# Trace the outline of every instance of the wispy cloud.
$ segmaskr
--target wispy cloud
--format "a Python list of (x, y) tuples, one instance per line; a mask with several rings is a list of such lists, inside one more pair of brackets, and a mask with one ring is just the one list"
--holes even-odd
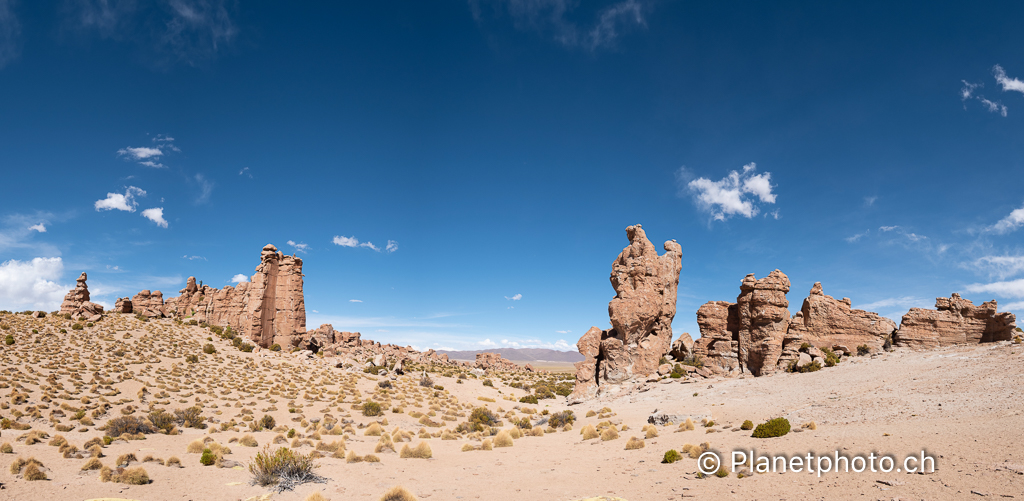
[(863, 199), (865, 208), (866, 207), (870, 207), (874, 205), (878, 198), (877, 196), (868, 196), (870, 197), (864, 197)]
[(570, 330), (557, 330), (556, 333), (563, 334), (567, 334), (573, 332)]
[(1004, 234), (1014, 231), (1024, 225), (1024, 207), (1022, 207), (1014, 210), (1008, 215), (989, 228), (989, 230), (999, 234)]
[(892, 226), (880, 226), (879, 231), (888, 233), (889, 232), (896, 234), (901, 235), (911, 242), (918, 242), (927, 239), (928, 237), (907, 231), (903, 227), (896, 225)]
[(64, 295), (71, 287), (59, 284), (55, 281), (60, 279), (64, 271), (63, 260), (59, 257), (44, 258), (38, 257), (28, 261), (9, 260), (0, 264), (0, 306), (9, 309), (17, 309), (28, 308), (51, 311), (58, 308)]
[(870, 230), (868, 229), (861, 233), (856, 234), (849, 237), (844, 238), (844, 240), (850, 243), (853, 243), (870, 234)]
[(977, 94), (977, 89), (985, 87), (983, 83), (972, 83), (962, 80), (963, 86), (960, 91), (963, 108), (967, 110), (967, 100), (978, 100), (988, 111), (999, 114), (1004, 117), (1008, 115), (1008, 110), (1006, 106), (999, 102), (990, 100), (981, 95)]
[(396, 252), (398, 249), (398, 245), (397, 241), (391, 240), (387, 240), (386, 250), (389, 254), (390, 253)]
[(19, 20), (13, 10), (14, 0), (0, 0), (0, 69), (2, 69), (10, 62), (20, 55), (20, 39), (21, 29)]
[(309, 246), (304, 243), (297, 243), (292, 240), (287, 240), (287, 244), (293, 247), (296, 252), (307, 253)]
[[(355, 237), (336, 236), (333, 237), (332, 242), (336, 245), (344, 247), (356, 248), (357, 247), (369, 248), (377, 252), (381, 252), (381, 248), (368, 241), (364, 242), (361, 242)], [(397, 242), (388, 240), (388, 252), (390, 253), (397, 250)], [(392, 249), (391, 243), (395, 243)]]
[(152, 208), (142, 211), (142, 215), (146, 218), (157, 224), (160, 227), (164, 228), (168, 228), (168, 222), (164, 219), (163, 214), (163, 208), (161, 207), (159, 208)]
[(249, 167), (243, 167), (238, 173), (239, 176), (246, 176), (251, 179), (253, 179), (253, 175), (251, 174), (250, 169)]
[(510, 297), (508, 296), (504, 296), (506, 300), (517, 301), (521, 300), (522, 298), (522, 294), (516, 294)]
[[(771, 173), (755, 174), (756, 164), (752, 162), (743, 167), (742, 172), (732, 171), (723, 179), (715, 181), (702, 177), (694, 179), (693, 173), (685, 167), (681, 167), (676, 174), (679, 196), (691, 195), (698, 208), (711, 214), (714, 220), (723, 221), (735, 215), (751, 218), (761, 212), (757, 202), (772, 204), (776, 202), (777, 197), (771, 184)], [(776, 211), (775, 218), (779, 219)]]
[(199, 260), (208, 261), (206, 257), (195, 255), (185, 255), (184, 254), (183, 259), (194, 260)]
[(134, 186), (127, 186), (124, 194), (116, 193), (107, 193), (107, 198), (94, 202), (94, 207), (96, 211), (111, 210), (118, 210), (130, 212), (135, 212), (138, 203), (134, 200), (136, 196), (142, 197), (146, 195), (146, 191)]
[(1024, 272), (1024, 255), (1003, 255), (1001, 256), (983, 256), (971, 262), (962, 264), (962, 267), (979, 271), (987, 274), (991, 277), (998, 277), (1000, 280), (1017, 275)]
[(364, 302), (362, 300), (354, 299), (350, 299), (349, 302), (354, 303), (360, 303)]
[(195, 200), (195, 204), (200, 205), (208, 202), (212, 194), (214, 183), (206, 178), (203, 174), (198, 173), (194, 175), (194, 181), (198, 189)]
[(226, 0), (168, 0), (171, 10), (172, 17), (166, 24), (166, 30), (161, 38), (162, 46), (180, 62), (193, 66), (214, 58), (220, 49), (234, 39), (238, 31), (229, 13)]
[(515, 28), (522, 31), (534, 31), (548, 36), (565, 47), (585, 49), (591, 51), (615, 47), (623, 34), (635, 28), (646, 28), (646, 17), (650, 8), (650, 2), (635, 0), (624, 0), (601, 9), (592, 14), (591, 20), (580, 20), (587, 15), (578, 15), (574, 12), (580, 3), (570, 0), (502, 0), (496, 1), (470, 0), (470, 7), (473, 15), (477, 22), (482, 22), (492, 14), (499, 18), (507, 14), (511, 19)]
[(35, 255), (60, 256), (61, 250), (48, 241), (34, 238), (40, 232), (37, 227), (47, 225), (54, 220), (63, 220), (70, 216), (58, 216), (49, 212), (38, 211), (30, 214), (22, 214), (18, 213), (8, 214), (0, 218), (0, 252), (6, 251), (10, 249), (21, 249)]
[(117, 155), (123, 158), (127, 161), (131, 161), (143, 166), (160, 169), (167, 168), (167, 166), (161, 163), (161, 159), (169, 152), (180, 152), (181, 150), (174, 143), (174, 138), (163, 134), (159, 134), (151, 138), (152, 146), (127, 147), (117, 150)]
[(1024, 278), (1011, 281), (1002, 281), (984, 284), (981, 283), (971, 284), (965, 287), (967, 291), (975, 293), (990, 293), (1001, 297), (1016, 298), (1024, 298)]
[(247, 275), (243, 274), (236, 274), (231, 278), (230, 282), (235, 283), (249, 282), (250, 278)]
[(861, 305), (854, 305), (855, 308), (870, 311), (874, 311), (882, 309), (888, 309), (896, 307), (907, 309), (914, 307), (921, 308), (930, 308), (934, 303), (934, 299), (921, 298), (912, 296), (904, 296), (900, 297), (887, 298)]

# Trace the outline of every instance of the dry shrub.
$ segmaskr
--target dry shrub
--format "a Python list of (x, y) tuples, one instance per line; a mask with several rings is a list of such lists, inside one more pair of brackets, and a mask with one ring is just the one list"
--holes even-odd
[(267, 444), (254, 458), (248, 465), (248, 469), (253, 478), (253, 483), (263, 486), (280, 483), (279, 488), (290, 489), (296, 485), (308, 482), (324, 480), (312, 471), (319, 466), (314, 463), (313, 455), (304, 455), (286, 448), (279, 448), (272, 452)]
[(593, 425), (586, 425), (580, 432), (584, 440), (589, 440), (593, 439), (600, 438), (600, 433), (598, 433)]
[(28, 481), (46, 480), (48, 479), (46, 475), (40, 468), (40, 464), (37, 462), (33, 462), (26, 465), (23, 471), (23, 478)]
[(287, 444), (288, 442), (287, 438), (282, 434), (277, 434), (273, 440), (273, 444), (277, 445), (282, 444)]
[(100, 478), (101, 482), (110, 482), (113, 476), (113, 472), (111, 468), (107, 466), (103, 466), (100, 471)]
[(595, 411), (591, 410), (590, 410), (586, 413), (585, 417), (589, 418), (590, 417), (596, 416), (597, 414)]
[(545, 431), (541, 428), (539, 427), (535, 427), (528, 431), (528, 432), (530, 436), (538, 437), (542, 437), (545, 435)]
[(467, 452), (476, 450), (476, 448), (471, 444), (467, 443), (462, 446), (461, 451), (463, 452)]
[(257, 447), (258, 443), (254, 437), (250, 434), (246, 434), (239, 440), (239, 444), (246, 447)]
[(304, 500), (305, 501), (330, 501), (330, 499), (325, 497), (320, 493), (318, 491), (307, 496)]
[(110, 481), (133, 485), (143, 485), (148, 484), (152, 481), (143, 467), (136, 467), (134, 468), (128, 468), (121, 471), (114, 472)]
[(4, 442), (0, 447), (0, 453), (10, 454), (13, 453), (13, 449), (12, 445), (8, 442)]
[(414, 448), (410, 448), (408, 444), (404, 445), (400, 452), (400, 458), (413, 458), (428, 459), (432, 457), (432, 450), (427, 442), (423, 441)]
[(493, 443), (494, 447), (511, 447), (515, 444), (511, 436), (507, 430), (501, 430), (494, 438)]
[(60, 447), (68, 443), (66, 439), (61, 435), (56, 435), (49, 441), (48, 445), (53, 446)]
[(639, 439), (635, 436), (630, 438), (627, 442), (625, 446), (625, 450), (630, 450), (641, 449), (645, 447), (645, 444), (644, 440)]
[(804, 423), (802, 426), (803, 429), (816, 430), (817, 426), (815, 421), (809, 421), (811, 422)]
[(100, 460), (94, 457), (87, 461), (81, 468), (81, 470), (86, 471), (97, 470), (102, 468), (103, 466)]
[(345, 445), (344, 441), (337, 441), (329, 442), (320, 441), (316, 446), (315, 450), (319, 451), (328, 452), (338, 452), (339, 450), (343, 451), (345, 449)]
[(614, 427), (609, 427), (602, 432), (600, 437), (602, 441), (608, 441), (618, 439), (619, 435)]
[(364, 462), (373, 463), (379, 463), (381, 459), (377, 456), (373, 454), (368, 454), (362, 458)]
[(104, 455), (102, 452), (102, 447), (99, 445), (93, 445), (87, 449), (89, 452), (91, 457), (97, 458), (104, 457)]
[(481, 447), (482, 450), (486, 450), (489, 451), (493, 449), (493, 444), (492, 440), (488, 438), (488, 439), (483, 440)]
[(202, 439), (196, 439), (188, 444), (186, 452), (189, 453), (201, 454), (206, 447)]
[(133, 462), (138, 462), (137, 456), (133, 453), (126, 453), (126, 454), (119, 455), (115, 463), (118, 466), (125, 466)]
[(645, 438), (650, 439), (658, 437), (658, 432), (655, 426), (651, 425), (649, 425), (646, 430)]
[(379, 424), (375, 422), (370, 425), (364, 432), (364, 436), (379, 436), (383, 433), (383, 429)]
[(169, 467), (173, 466), (182, 467), (181, 461), (178, 457), (175, 456), (169, 457), (166, 462), (166, 466)]
[(378, 501), (417, 501), (417, 498), (404, 488), (400, 486), (395, 486), (388, 490)]
[(346, 457), (346, 463), (355, 463), (362, 462), (363, 458), (355, 453), (356, 452), (350, 449)]

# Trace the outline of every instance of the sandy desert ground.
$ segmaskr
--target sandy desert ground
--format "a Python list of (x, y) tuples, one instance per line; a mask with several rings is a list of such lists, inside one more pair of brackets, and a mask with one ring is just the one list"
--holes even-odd
[[(331, 500), (376, 499), (398, 484), (421, 500), (574, 500), (603, 496), (631, 501), (685, 499), (956, 499), (1024, 497), (1024, 454), (1019, 445), (1024, 427), (1024, 345), (1006, 342), (922, 352), (901, 351), (844, 359), (839, 365), (812, 373), (726, 379), (664, 379), (609, 399), (568, 407), (562, 398), (544, 399), (535, 405), (518, 402), (528, 391), (511, 387), (513, 375), (488, 375), (494, 387), (450, 369), (429, 374), (438, 388), (420, 386), (420, 372), (398, 376), (387, 390), (377, 384), (390, 379), (334, 366), (332, 360), (285, 353), (243, 353), (208, 329), (162, 320), (142, 321), (130, 315), (109, 315), (96, 324), (75, 331), (72, 321), (52, 315), (38, 320), (23, 314), (3, 314), (0, 323), (14, 344), (0, 344), (0, 449), (0, 483), (0, 500), (81, 500), (107, 498), (142, 500), (303, 500), (317, 492)], [(893, 454), (899, 458), (924, 451), (936, 459), (935, 473), (757, 473), (699, 478), (697, 460), (688, 455), (671, 465), (661, 462), (668, 449), (682, 451), (687, 444), (727, 456), (736, 448), (771, 455)], [(326, 483), (306, 483), (284, 493), (251, 484), (247, 464), (267, 445), (323, 456), (315, 460)], [(206, 429), (176, 426), (171, 433), (151, 433), (102, 445), (107, 421), (122, 416), (149, 417), (151, 409), (182, 409), (199, 406)], [(532, 424), (568, 408), (577, 417), (568, 430), (536, 426), (504, 448), (490, 432), (455, 432), (477, 407), (485, 407), (501, 418), (505, 434), (513, 429), (512, 419), (528, 418)], [(95, 454), (102, 465), (113, 469), (126, 454), (135, 454), (128, 468), (143, 467), (151, 482), (141, 485), (102, 481), (100, 470), (81, 469)], [(747, 419), (756, 424), (782, 415), (798, 430), (780, 438), (757, 439), (739, 426)], [(215, 465), (204, 466), (188, 445), (202, 439), (224, 446)], [(30, 481), (10, 469), (17, 459), (36, 458), (46, 479)], [(428, 443), (432, 458), (401, 458), (397, 450)], [(680, 416), (668, 425), (647, 427), (647, 418), (656, 410)], [(266, 414), (276, 422), (273, 430), (252, 431), (250, 424)], [(365, 417), (360, 406), (373, 399), (385, 410), (381, 416)], [(348, 462), (350, 455), (375, 455), (380, 462)], [(606, 438), (584, 439), (589, 424)], [(695, 423), (694, 429), (681, 431), (687, 416)], [(631, 436), (644, 447), (626, 450)], [(216, 354), (202, 353), (206, 343), (215, 345)]]

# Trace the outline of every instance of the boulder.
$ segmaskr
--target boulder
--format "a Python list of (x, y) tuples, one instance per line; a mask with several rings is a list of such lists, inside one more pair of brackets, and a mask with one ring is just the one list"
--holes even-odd
[(693, 352), (694, 342), (689, 333), (683, 333), (680, 337), (671, 344), (669, 355), (674, 361), (682, 361), (692, 356)]
[(118, 298), (115, 303), (115, 306), (113, 312), (116, 313), (126, 313), (130, 314), (133, 313), (133, 305), (130, 297), (126, 297), (124, 298)]
[(661, 364), (663, 365), (659, 365), (657, 372), (658, 375), (663, 376), (670, 374), (672, 371), (673, 366), (670, 364)]
[(609, 317), (612, 328), (604, 331), (594, 326), (580, 338), (576, 346), (586, 360), (576, 364), (576, 386), (567, 401), (571, 404), (581, 402), (596, 395), (603, 385), (615, 385), (645, 378), (657, 372), (660, 361), (671, 349), (672, 334), (671, 325), (674, 316), (682, 253), (680, 244), (673, 240), (664, 243), (665, 254), (659, 256), (640, 224), (625, 228), (629, 243), (613, 262), (610, 282), (617, 295), (609, 302)]
[(697, 315), (697, 322), (702, 336), (693, 345), (692, 352), (695, 358), (700, 358), (705, 366), (709, 366), (715, 373), (730, 373), (739, 371), (740, 367), (738, 356), (739, 337), (738, 339), (739, 321), (736, 304), (725, 301), (711, 301), (698, 308)]
[(382, 353), (377, 355), (376, 355), (373, 360), (373, 365), (378, 366), (383, 366), (386, 364), (387, 360), (386, 356)]
[(144, 316), (150, 318), (161, 318), (169, 316), (164, 304), (163, 295), (161, 291), (142, 290), (131, 298), (132, 309), (135, 314)]
[(984, 342), (1005, 341), (1011, 340), (1016, 326), (1014, 314), (1009, 312), (997, 313), (997, 301), (993, 300), (976, 306), (969, 300), (961, 298), (959, 294), (954, 293), (948, 298), (936, 298), (936, 310), (912, 308), (903, 316), (899, 329), (894, 336), (894, 345), (916, 349), (928, 349), (955, 344), (975, 344)]

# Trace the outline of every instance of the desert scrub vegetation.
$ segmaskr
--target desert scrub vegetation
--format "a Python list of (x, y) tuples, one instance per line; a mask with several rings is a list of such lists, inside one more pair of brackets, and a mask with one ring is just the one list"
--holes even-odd
[(583, 440), (589, 440), (598, 438), (602, 437), (600, 433), (596, 431), (595, 427), (592, 425), (585, 425), (580, 431)]
[(44, 467), (42, 463), (33, 457), (26, 460), (20, 457), (10, 464), (10, 471), (12, 475), (22, 475), (22, 478), (29, 481), (44, 480), (49, 479), (42, 470)]
[(625, 446), (625, 450), (632, 450), (641, 449), (645, 447), (645, 443), (643, 439), (639, 439), (633, 435), (627, 442)]
[(405, 444), (402, 448), (399, 454), (401, 458), (411, 458), (428, 459), (432, 457), (432, 451), (428, 443), (422, 440), (415, 448), (409, 447), (409, 444)]
[(417, 501), (417, 498), (407, 490), (401, 486), (395, 486), (385, 492), (379, 501)]
[(563, 427), (567, 425), (571, 425), (576, 419), (572, 410), (564, 410), (551, 414), (548, 420), (548, 424), (550, 427), (557, 428)]
[(752, 421), (748, 420), (745, 420), (740, 427), (741, 430), (751, 430), (753, 429), (753, 425)]
[(677, 451), (673, 449), (671, 449), (664, 454), (663, 458), (662, 463), (670, 464), (681, 460), (683, 456)]
[(862, 356), (869, 355), (871, 351), (869, 346), (865, 345), (861, 345), (856, 348), (857, 350), (857, 354), (858, 356)]
[(380, 404), (372, 401), (368, 401), (362, 404), (362, 412), (364, 416), (373, 417), (378, 416), (383, 414), (383, 412)]
[(308, 482), (325, 483), (327, 479), (316, 474), (314, 470), (320, 466), (315, 463), (315, 458), (311, 455), (304, 455), (284, 447), (271, 451), (268, 445), (258, 452), (252, 461), (248, 465), (248, 471), (252, 475), (251, 484), (265, 487), (273, 485), (275, 490), (280, 493), (285, 490), (293, 490), (295, 486)]
[(753, 432), (752, 437), (757, 438), (771, 438), (784, 436), (790, 432), (791, 428), (790, 422), (786, 419), (781, 417), (772, 419), (758, 425)]
[(145, 469), (141, 467), (136, 467), (132, 468), (119, 468), (110, 472), (109, 481), (117, 483), (121, 483), (133, 485), (143, 485), (151, 483), (151, 479)]

